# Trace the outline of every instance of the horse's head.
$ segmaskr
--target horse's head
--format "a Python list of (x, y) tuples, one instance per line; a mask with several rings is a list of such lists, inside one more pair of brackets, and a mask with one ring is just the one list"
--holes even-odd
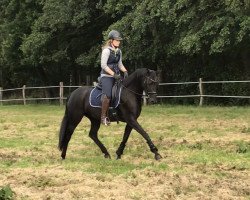
[(159, 84), (159, 81), (156, 71), (152, 70), (149, 70), (148, 68), (147, 73), (144, 79), (144, 89), (146, 93), (148, 96), (148, 102), (149, 104), (153, 104), (157, 102), (157, 92), (156, 92), (158, 84)]

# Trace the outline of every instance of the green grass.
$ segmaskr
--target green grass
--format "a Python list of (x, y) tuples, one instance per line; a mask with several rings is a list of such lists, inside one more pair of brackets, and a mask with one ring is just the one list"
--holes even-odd
[[(105, 159), (97, 146), (88, 136), (90, 122), (85, 118), (76, 129), (69, 144), (66, 160), (62, 161), (60, 157), (60, 153), (57, 148), (59, 127), (64, 113), (64, 107), (45, 105), (32, 105), (20, 106), (0, 106), (0, 113), (0, 173), (7, 177), (9, 173), (21, 169), (26, 170), (33, 169), (42, 170), (58, 168), (62, 171), (95, 175), (98, 182), (111, 181), (115, 177), (120, 177), (136, 187), (141, 182), (136, 179), (144, 175), (149, 181), (151, 177), (160, 177), (164, 175), (173, 173), (179, 176), (189, 176), (194, 173), (198, 174), (206, 179), (234, 180), (241, 181), (239, 177), (244, 177), (244, 174), (250, 173), (250, 107), (205, 107), (157, 105), (144, 107), (141, 115), (138, 120), (144, 129), (148, 132), (163, 158), (161, 161), (155, 161), (153, 156), (143, 138), (136, 131), (132, 132), (121, 160), (116, 160), (116, 151), (121, 141), (125, 125), (124, 123), (118, 124), (114, 123), (109, 127), (100, 127), (99, 137), (111, 154), (112, 160)], [(34, 187), (40, 189), (56, 186), (58, 184), (53, 177), (43, 175), (32, 179), (27, 182), (27, 187)], [(199, 191), (194, 185), (174, 187), (175, 195), (195, 193)], [(141, 199), (140, 193), (134, 193), (129, 195), (131, 199)], [(158, 179), (159, 184), (164, 183), (164, 179)]]
[[(215, 137), (225, 137), (230, 131), (239, 133), (243, 135), (248, 135), (250, 109), (246, 107), (242, 108), (232, 107), (203, 107), (203, 108), (188, 106), (155, 106), (143, 107), (143, 112), (139, 120), (144, 128), (149, 132), (153, 139), (158, 145), (159, 149), (167, 150), (170, 154), (177, 154), (181, 151), (185, 155), (182, 162), (197, 163), (206, 163), (213, 164), (224, 163), (231, 164), (237, 161), (239, 164), (241, 159), (244, 166), (249, 169), (249, 164), (248, 160), (249, 154), (249, 144), (245, 141), (237, 142), (236, 138), (229, 142), (229, 148), (218, 147), (214, 144), (209, 144), (205, 141), (198, 142), (191, 144), (181, 144), (177, 143), (170, 146), (163, 146), (166, 141), (178, 139), (197, 140), (202, 140), (202, 137), (212, 138)], [(59, 153), (56, 148), (57, 142), (57, 133), (59, 129), (60, 121), (64, 112), (64, 107), (41, 105), (31, 105), (27, 106), (1, 106), (0, 113), (4, 116), (1, 120), (1, 126), (4, 130), (0, 137), (0, 148), (11, 149), (16, 149), (16, 151), (33, 152), (34, 156), (38, 153), (43, 154), (42, 158), (46, 156), (43, 152), (47, 153), (48, 149), (52, 149), (55, 154), (49, 159), (45, 159), (48, 164), (53, 160), (59, 158)], [(129, 162), (111, 161), (104, 160), (98, 148), (88, 136), (89, 122), (85, 119), (83, 123), (76, 130), (70, 143), (68, 151), (69, 157), (64, 164), (68, 168), (72, 168), (69, 163), (87, 163), (93, 166), (86, 170), (92, 172), (98, 171), (104, 173), (125, 173), (133, 169), (149, 167), (147, 160), (153, 160), (153, 155), (149, 151), (145, 142), (140, 135), (133, 131), (127, 147), (125, 151), (125, 155), (132, 159), (141, 158), (147, 161), (134, 165)], [(113, 158), (115, 157), (114, 153), (121, 140), (124, 124), (122, 123), (118, 125), (114, 124), (110, 127), (101, 127), (100, 132), (100, 138), (107, 147), (113, 151)], [(243, 125), (235, 124), (230, 124), (230, 120), (244, 120)], [(218, 119), (222, 121), (222, 125), (214, 126), (209, 126)], [(25, 157), (14, 164), (25, 166)], [(6, 161), (6, 165), (1, 163), (1, 166), (13, 166), (12, 161)], [(84, 145), (80, 151), (76, 149)], [(232, 151), (232, 146), (236, 147)], [(203, 121), (206, 125), (204, 127)]]

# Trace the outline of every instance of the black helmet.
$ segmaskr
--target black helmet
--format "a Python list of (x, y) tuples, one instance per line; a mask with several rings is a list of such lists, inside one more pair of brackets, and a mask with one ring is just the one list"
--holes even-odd
[(120, 33), (118, 31), (114, 30), (110, 31), (108, 35), (108, 39), (112, 39), (115, 40), (113, 39), (118, 40), (123, 40)]

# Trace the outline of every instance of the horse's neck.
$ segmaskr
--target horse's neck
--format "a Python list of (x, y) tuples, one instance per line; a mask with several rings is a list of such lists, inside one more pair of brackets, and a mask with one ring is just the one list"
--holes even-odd
[(138, 94), (142, 94), (143, 93), (142, 78), (143, 77), (139, 77), (135, 74), (131, 75), (133, 76), (129, 76), (126, 80), (125, 79), (124, 86)]

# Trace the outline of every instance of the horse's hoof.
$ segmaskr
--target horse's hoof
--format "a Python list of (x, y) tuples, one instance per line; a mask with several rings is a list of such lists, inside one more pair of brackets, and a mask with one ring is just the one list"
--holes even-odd
[(116, 157), (117, 160), (121, 159), (121, 155), (117, 155), (117, 159)]
[(111, 159), (111, 156), (109, 154), (105, 154), (104, 157), (108, 159)]
[(155, 160), (160, 160), (162, 157), (160, 154), (155, 154)]

